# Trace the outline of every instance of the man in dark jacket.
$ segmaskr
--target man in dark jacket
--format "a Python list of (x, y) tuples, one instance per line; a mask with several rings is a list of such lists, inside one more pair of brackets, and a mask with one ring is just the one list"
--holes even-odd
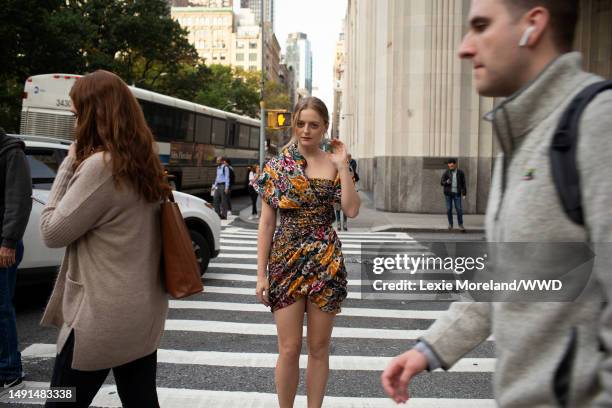
[(12, 302), (15, 288), (17, 268), (22, 259), (24, 250), (22, 240), (28, 221), (32, 204), (31, 196), (32, 192), (30, 172), (24, 152), (24, 142), (8, 136), (0, 127), (0, 277), (0, 385), (0, 396), (9, 390), (18, 388), (23, 385), (23, 375), (20, 354), (18, 348), (15, 311)]
[(452, 205), (454, 204), (457, 215), (459, 229), (465, 233), (465, 229), (463, 225), (462, 196), (465, 197), (467, 193), (466, 188), (465, 176), (463, 171), (457, 168), (457, 163), (456, 159), (449, 159), (447, 162), (448, 168), (441, 177), (441, 184), (444, 189), (444, 193), (446, 200), (447, 215), (449, 224), (448, 229), (453, 230), (453, 224)]

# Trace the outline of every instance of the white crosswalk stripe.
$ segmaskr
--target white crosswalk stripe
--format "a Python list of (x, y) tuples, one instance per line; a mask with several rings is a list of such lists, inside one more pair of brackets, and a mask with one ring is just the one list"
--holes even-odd
[[(274, 385), (273, 373), (277, 358), (276, 347), (276, 328), (270, 309), (255, 301), (257, 231), (231, 226), (231, 220), (223, 222), (220, 257), (212, 260), (203, 278), (205, 293), (182, 300), (171, 300), (169, 315), (165, 326), (166, 332), (158, 353), (159, 370), (182, 370), (219, 378), (210, 385), (187, 380), (173, 380), (171, 376), (158, 376), (158, 393), (161, 407), (195, 408), (200, 407), (245, 408), (278, 406)], [(444, 315), (446, 303), (404, 302), (400, 294), (398, 300), (362, 300), (360, 266), (346, 264), (349, 269), (348, 295), (332, 332), (332, 350), (329, 361), (330, 377), (323, 408), (368, 407), (397, 407), (392, 401), (384, 396), (379, 380), (380, 373), (398, 351), (388, 351), (385, 347), (400, 346), (399, 350), (405, 350), (419, 338), (430, 323)], [(411, 390), (410, 408), (495, 408), (490, 384), (496, 361), (488, 347), (477, 354), (461, 360), (448, 372), (438, 370), (428, 375), (442, 378), (451, 375), (470, 376), (490, 391), (470, 390), (470, 381), (455, 380), (453, 391), (439, 392), (431, 384)], [(386, 249), (399, 245), (403, 252), (408, 250), (420, 255), (426, 248), (406, 233), (338, 232), (343, 245), (343, 253), (353, 258), (360, 258), (362, 243), (380, 244)], [(39, 342), (27, 346), (21, 353), (25, 364), (45, 364), (50, 368), (56, 352), (55, 343)], [(92, 407), (121, 407), (115, 385), (105, 384), (92, 403)], [(248, 375), (262, 376), (268, 379), (267, 384), (248, 387)], [(306, 397), (302, 393), (296, 397), (295, 407), (306, 407)], [(25, 388), (48, 387), (46, 382), (28, 381)], [(300, 369), (307, 367), (307, 350), (303, 349), (300, 358)], [(302, 334), (307, 337), (307, 325), (305, 320)], [(192, 339), (188, 348), (181, 339)], [(30, 401), (29, 404), (42, 405), (42, 401)], [(235, 382), (236, 376), (246, 378), (241, 382)], [(347, 389), (347, 381), (357, 383)], [(445, 271), (426, 271), (435, 274)], [(458, 393), (465, 389), (465, 397)], [(484, 395), (481, 399), (471, 396)], [(0, 402), (7, 402), (5, 395)], [(423, 300), (433, 297), (423, 296)]]
[[(171, 388), (157, 387), (160, 406), (164, 408), (208, 408), (215, 407), (266, 408), (278, 406), (276, 395), (268, 393), (250, 392), (235, 392), (211, 390), (177, 389)], [(495, 404), (492, 400), (484, 399), (467, 399), (463, 400), (435, 398), (411, 398), (409, 408), (495, 408)], [(329, 396), (325, 398), (323, 406), (327, 408), (395, 408), (398, 406), (388, 398), (358, 398)], [(98, 393), (92, 404), (95, 407), (122, 408), (115, 385), (104, 385)], [(26, 382), (26, 388), (48, 388), (50, 383), (36, 382)], [(306, 407), (306, 397), (297, 395), (294, 407), (299, 408)], [(14, 401), (17, 404), (32, 404), (32, 401)], [(35, 403), (42, 405), (43, 401)]]
[[(158, 352), (158, 362), (162, 363), (233, 367), (253, 367), (274, 368), (279, 354), (272, 353), (244, 353), (201, 351), (167, 350), (161, 349)], [(392, 357), (353, 356), (330, 356), (330, 370), (383, 371)], [(452, 372), (493, 372), (495, 359), (489, 358), (467, 358), (462, 360), (451, 369)], [(53, 358), (56, 354), (56, 344), (33, 344), (22, 351), (22, 356), (28, 358)], [(307, 368), (307, 355), (303, 354), (300, 357), (300, 368)]]

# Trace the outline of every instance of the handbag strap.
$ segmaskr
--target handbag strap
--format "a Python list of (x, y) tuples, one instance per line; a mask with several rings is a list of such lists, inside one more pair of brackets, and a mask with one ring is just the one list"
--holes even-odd
[(164, 199), (163, 202), (169, 201), (170, 202), (175, 203), (174, 195), (173, 194), (171, 190)]

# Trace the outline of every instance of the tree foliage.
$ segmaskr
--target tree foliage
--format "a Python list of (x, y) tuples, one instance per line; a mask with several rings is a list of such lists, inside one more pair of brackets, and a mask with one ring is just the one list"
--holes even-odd
[[(259, 73), (217, 65), (206, 66), (200, 60), (194, 47), (188, 42), (187, 31), (171, 18), (168, 2), (163, 0), (5, 0), (0, 10), (2, 45), (0, 49), (0, 57), (4, 63), (0, 65), (0, 125), (11, 131), (18, 130), (23, 84), (29, 76), (47, 73), (70, 73), (83, 74), (100, 69), (112, 71), (122, 77), (128, 84), (217, 108), (255, 117), (259, 116)], [(288, 97), (282, 86), (270, 80), (266, 85), (265, 92), (267, 105), (278, 109), (288, 107)]]

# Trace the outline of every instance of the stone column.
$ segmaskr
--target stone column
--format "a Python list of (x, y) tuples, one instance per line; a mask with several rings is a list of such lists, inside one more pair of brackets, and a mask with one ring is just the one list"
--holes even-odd
[(350, 0), (347, 13), (346, 66), (342, 125), (350, 148), (358, 159), (362, 188), (373, 191), (376, 208), (387, 211), (412, 212), (445, 212), (439, 180), (447, 157), (457, 157), (468, 178), (468, 199), (465, 205), (466, 212), (483, 212), (486, 204), (493, 151), (491, 128), (479, 118), (492, 106), (491, 101), (483, 102), (472, 89), (472, 65), (460, 61), (457, 56), (457, 49), (463, 35), (469, 6), (469, 0)]

